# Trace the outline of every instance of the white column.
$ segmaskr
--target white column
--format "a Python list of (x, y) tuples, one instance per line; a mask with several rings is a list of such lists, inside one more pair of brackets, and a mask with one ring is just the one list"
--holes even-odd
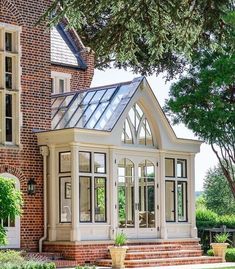
[(80, 241), (79, 219), (79, 147), (75, 143), (71, 143), (70, 145), (71, 151), (71, 180), (72, 200), (71, 202), (72, 206), (72, 227), (70, 236), (70, 240), (73, 241)]
[(189, 178), (190, 182), (189, 187), (190, 189), (188, 190), (190, 197), (189, 202), (190, 200), (190, 204), (188, 206), (189, 209), (191, 214), (190, 213), (191, 229), (191, 237), (193, 238), (197, 238), (197, 234), (196, 219), (195, 213), (196, 209), (195, 204), (195, 154), (191, 154), (190, 157), (190, 164), (189, 162), (190, 167), (189, 169), (190, 173)]
[(49, 156), (49, 179), (48, 177), (49, 183), (48, 194), (49, 194), (48, 198), (49, 204), (49, 211), (48, 218), (49, 220), (48, 225), (48, 237), (49, 241), (56, 241), (56, 220), (57, 205), (57, 201), (56, 182), (56, 166), (57, 168), (56, 161), (57, 161), (56, 156), (55, 149), (55, 145), (50, 145), (49, 148), (50, 155)]
[(164, 152), (160, 152), (160, 159), (159, 168), (160, 175), (159, 173), (160, 178), (159, 182), (160, 182), (160, 219), (160, 235), (162, 239), (167, 239), (167, 229), (166, 225), (165, 208), (165, 154)]

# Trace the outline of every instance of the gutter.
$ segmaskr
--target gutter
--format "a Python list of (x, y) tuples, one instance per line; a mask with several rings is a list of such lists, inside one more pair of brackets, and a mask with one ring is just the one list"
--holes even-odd
[(42, 250), (42, 244), (45, 239), (46, 241), (47, 235), (47, 158), (49, 154), (49, 150), (47, 146), (41, 146), (40, 149), (40, 153), (43, 157), (43, 196), (44, 214), (44, 231), (43, 236), (39, 241), (39, 251), (41, 254)]

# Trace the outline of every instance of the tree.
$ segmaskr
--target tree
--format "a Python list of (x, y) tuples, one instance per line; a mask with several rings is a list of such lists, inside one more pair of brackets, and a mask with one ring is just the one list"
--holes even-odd
[[(14, 180), (8, 179), (6, 179), (2, 177), (0, 177), (0, 220), (4, 220), (9, 218), (12, 219), (21, 214), (22, 200), (21, 194), (20, 191), (16, 190), (14, 184)], [(4, 245), (7, 243), (6, 232), (2, 224), (2, 221), (0, 221), (0, 245)]]
[(223, 17), (226, 10), (230, 10), (234, 8), (234, 0), (165, 0), (109, 0), (90, 1), (84, 0), (54, 0), (52, 5), (43, 17), (45, 18), (49, 15), (51, 19), (49, 24), (56, 24), (66, 16), (68, 18), (70, 25), (77, 29), (80, 37), (84, 42), (88, 46), (95, 52), (96, 58), (96, 67), (103, 69), (108, 67), (113, 63), (115, 67), (131, 68), (135, 73), (149, 74), (158, 73), (167, 70), (170, 77), (175, 73), (182, 72), (193, 51), (203, 46), (209, 46), (212, 40), (220, 43), (223, 39), (229, 27), (226, 21)]
[(219, 215), (231, 214), (235, 214), (235, 201), (232, 192), (220, 166), (221, 165), (218, 165), (212, 169), (209, 169), (204, 180), (204, 190), (205, 204), (207, 208), (213, 211)]
[[(174, 123), (182, 122), (200, 138), (210, 144), (219, 161), (220, 165), (235, 198), (235, 173), (234, 169), (235, 161), (235, 55), (227, 44), (219, 50), (201, 50), (194, 55), (192, 63), (187, 74), (183, 75), (178, 82), (174, 83), (170, 90), (170, 96), (165, 107), (166, 112), (168, 112), (172, 118)], [(231, 37), (234, 37), (234, 31)]]

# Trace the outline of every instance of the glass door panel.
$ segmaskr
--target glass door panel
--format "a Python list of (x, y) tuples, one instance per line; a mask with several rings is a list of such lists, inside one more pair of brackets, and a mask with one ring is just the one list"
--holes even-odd
[(135, 202), (134, 187), (134, 176), (133, 178), (134, 170), (134, 164), (128, 159), (124, 158), (119, 162), (118, 169), (118, 222), (119, 228), (134, 228), (135, 226), (135, 215), (134, 206)]
[(144, 162), (140, 163), (138, 168), (139, 184), (139, 228), (155, 228), (155, 190), (154, 183), (155, 179), (154, 164), (149, 161), (145, 160)]

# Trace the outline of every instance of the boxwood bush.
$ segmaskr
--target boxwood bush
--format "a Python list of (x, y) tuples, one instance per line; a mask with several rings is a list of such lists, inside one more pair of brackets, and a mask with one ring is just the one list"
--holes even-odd
[[(226, 250), (226, 254), (225, 256), (226, 262), (235, 262), (235, 248), (229, 248)], [(208, 255), (210, 256), (214, 256), (213, 250), (211, 249), (210, 248), (207, 252)]]

